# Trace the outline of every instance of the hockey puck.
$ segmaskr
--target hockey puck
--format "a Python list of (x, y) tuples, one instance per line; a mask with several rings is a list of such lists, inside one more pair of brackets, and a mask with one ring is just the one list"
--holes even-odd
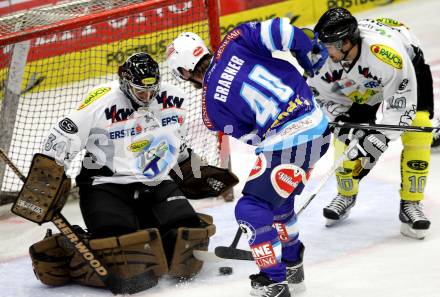
[(231, 275), (233, 271), (232, 267), (220, 267), (219, 270), (220, 274), (223, 275)]

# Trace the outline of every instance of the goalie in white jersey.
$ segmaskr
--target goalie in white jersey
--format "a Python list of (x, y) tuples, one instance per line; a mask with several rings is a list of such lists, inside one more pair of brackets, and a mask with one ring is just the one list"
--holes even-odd
[[(358, 22), (347, 9), (335, 8), (325, 12), (316, 25), (314, 30), (328, 49), (329, 57), (318, 75), (308, 80), (317, 100), (332, 122), (375, 123), (405, 126), (409, 125), (430, 127), (433, 111), (433, 89), (430, 68), (425, 62), (418, 40), (403, 24), (391, 19), (363, 20)], [(420, 202), (423, 198), (429, 167), (432, 133), (406, 132), (383, 130), (364, 130), (344, 128), (334, 129), (336, 154), (340, 155), (354, 135), (359, 141), (358, 148), (336, 172), (338, 189), (338, 194), (324, 210), (324, 216), (328, 219), (327, 226), (346, 218), (356, 201), (359, 180), (365, 176), (388, 146), (388, 142), (401, 138), (403, 145), (401, 160), (400, 219), (402, 223), (401, 234), (417, 238), (424, 238), (426, 230), (430, 228), (430, 222), (423, 213)]]
[[(238, 181), (229, 171), (204, 164), (185, 144), (188, 99), (181, 88), (165, 83), (161, 83), (158, 63), (146, 53), (136, 53), (129, 57), (118, 71), (119, 79), (94, 88), (78, 107), (51, 129), (43, 147), (43, 161), (35, 161), (42, 156), (35, 155), (32, 167), (47, 161), (52, 168), (58, 167), (54, 160), (66, 167), (82, 148), (86, 150), (81, 171), (76, 180), (79, 189), (81, 213), (89, 233), (83, 236), (90, 240), (89, 245), (99, 253), (115, 275), (126, 280), (133, 279), (135, 288), (128, 283), (129, 294), (155, 285), (159, 277), (165, 273), (182, 278), (192, 277), (200, 271), (203, 263), (192, 256), (192, 249), (207, 250), (210, 237), (216, 232), (210, 216), (196, 213), (187, 198), (195, 199), (218, 196)], [(92, 272), (89, 265), (84, 265), (82, 257), (62, 244), (61, 236), (57, 234), (46, 238), (30, 247), (35, 273), (44, 284), (58, 285), (73, 281), (94, 286), (104, 286), (103, 282)], [(66, 180), (65, 174), (54, 179), (61, 181)], [(32, 201), (37, 204), (46, 197)], [(24, 188), (33, 188), (26, 183)], [(30, 172), (36, 172), (35, 168), (31, 168)]]

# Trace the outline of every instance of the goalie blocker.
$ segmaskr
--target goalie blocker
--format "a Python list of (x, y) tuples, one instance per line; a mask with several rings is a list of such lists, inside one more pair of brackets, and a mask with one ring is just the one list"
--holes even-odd
[[(209, 238), (215, 234), (215, 226), (212, 222), (212, 217), (199, 213), (200, 223), (200, 228), (191, 228), (181, 227), (176, 230), (177, 236), (171, 255), (166, 255), (161, 236), (157, 228), (151, 228), (120, 236), (98, 239), (89, 239), (89, 235), (83, 231), (80, 227), (76, 226), (75, 230), (89, 245), (92, 250), (110, 269), (114, 275), (122, 279), (128, 279), (142, 287), (144, 283), (149, 283), (148, 288), (157, 284), (159, 277), (167, 273), (172, 276), (182, 278), (190, 278), (197, 274), (203, 266), (203, 262), (194, 258), (191, 250), (208, 250)], [(43, 283), (50, 286), (59, 286), (74, 282), (85, 285), (97, 287), (105, 287), (105, 285), (92, 268), (85, 264), (81, 255), (67, 243), (67, 238), (59, 234), (51, 235), (49, 231), (47, 236), (42, 240), (32, 245), (29, 249), (33, 267), (36, 277)]]
[(11, 211), (15, 214), (29, 220), (39, 224), (51, 221), (55, 214), (59, 212), (63, 207), (66, 201), (68, 193), (71, 187), (71, 183), (70, 179), (66, 177), (63, 166), (57, 164), (54, 159), (42, 154), (35, 154), (27, 177), (21, 190), (17, 198), (12, 207)]

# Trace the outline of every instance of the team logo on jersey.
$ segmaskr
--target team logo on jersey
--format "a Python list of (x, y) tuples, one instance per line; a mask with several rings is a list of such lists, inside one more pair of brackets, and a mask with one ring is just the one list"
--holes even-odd
[(111, 88), (109, 87), (101, 87), (95, 90), (94, 90), (90, 93), (88, 95), (83, 102), (77, 109), (78, 110), (80, 110), (86, 107), (103, 96), (111, 90)]
[(78, 132), (78, 128), (72, 120), (68, 118), (63, 118), (58, 124), (61, 130), (69, 134), (74, 134)]
[(246, 235), (247, 239), (249, 244), (252, 244), (255, 240), (256, 236), (256, 232), (254, 227), (249, 223), (247, 221), (239, 220), (237, 221), (244, 235)]
[(271, 174), (271, 179), (272, 185), (277, 193), (283, 198), (287, 198), (291, 195), (301, 182), (306, 182), (307, 178), (305, 171), (301, 168), (295, 165), (291, 164), (283, 164), (274, 168)]
[(167, 95), (167, 91), (163, 91), (160, 95), (156, 96), (156, 99), (158, 104), (162, 104), (164, 109), (174, 107), (181, 108), (182, 105), (184, 101), (184, 98), (182, 98), (175, 96), (169, 96)]
[(328, 83), (331, 83), (339, 80), (342, 78), (343, 72), (345, 70), (341, 69), (339, 70), (334, 70), (330, 73), (331, 72), (327, 72), (320, 78), (324, 81)]
[(128, 136), (134, 136), (139, 134), (143, 132), (143, 129), (141, 125), (137, 124), (135, 127), (127, 128), (117, 128), (119, 129), (109, 131), (109, 138), (113, 140), (115, 139), (119, 139), (124, 138)]
[(106, 119), (109, 120), (111, 119), (112, 123), (114, 123), (126, 120), (134, 111), (133, 109), (129, 108), (124, 108), (118, 109), (116, 105), (112, 105), (111, 108), (106, 108), (105, 111)]
[(365, 67), (365, 68), (360, 65), (359, 64), (358, 69), (359, 74), (363, 75), (365, 78), (372, 79), (375, 81), (376, 81), (381, 85), (382, 80), (383, 79), (377, 76), (372, 74), (369, 67)]
[(397, 27), (404, 26), (404, 24), (396, 20), (389, 18), (378, 18), (375, 20), (379, 23), (380, 23), (393, 27)]
[(251, 171), (247, 180), (248, 181), (252, 180), (259, 177), (260, 176), (264, 173), (267, 167), (267, 161), (265, 156), (263, 155), (265, 154), (259, 154), (257, 159), (252, 170)]
[(128, 150), (132, 152), (139, 152), (141, 151), (151, 143), (150, 140), (141, 140), (130, 144), (128, 147)]
[(371, 89), (367, 89), (364, 94), (358, 91), (357, 90), (347, 95), (352, 101), (361, 104), (363, 104), (369, 100), (370, 98), (378, 93), (377, 91)]
[(170, 124), (174, 124), (177, 123), (181, 125), (184, 123), (184, 119), (183, 116), (179, 116), (175, 115), (173, 116), (162, 118), (162, 126), (166, 126)]
[(392, 48), (385, 45), (375, 44), (370, 47), (370, 49), (374, 56), (375, 56), (380, 60), (385, 63), (388, 64), (397, 69), (402, 69), (403, 65), (403, 61), (400, 55), (393, 49)]

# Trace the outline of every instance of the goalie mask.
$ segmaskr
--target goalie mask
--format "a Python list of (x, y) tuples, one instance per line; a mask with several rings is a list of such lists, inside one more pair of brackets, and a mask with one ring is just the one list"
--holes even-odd
[(120, 88), (129, 99), (137, 105), (143, 107), (148, 106), (149, 102), (155, 97), (159, 90), (160, 86), (160, 79), (159, 66), (155, 60), (147, 53), (135, 53), (126, 60), (124, 64), (119, 67), (118, 73), (120, 81)]
[(179, 35), (167, 48), (166, 53), (166, 59), (169, 67), (174, 77), (179, 81), (184, 81), (189, 79), (182, 75), (181, 69), (185, 69), (191, 72), (194, 71), (195, 67), (204, 56), (210, 53), (204, 42), (197, 34), (189, 32), (184, 32)]

